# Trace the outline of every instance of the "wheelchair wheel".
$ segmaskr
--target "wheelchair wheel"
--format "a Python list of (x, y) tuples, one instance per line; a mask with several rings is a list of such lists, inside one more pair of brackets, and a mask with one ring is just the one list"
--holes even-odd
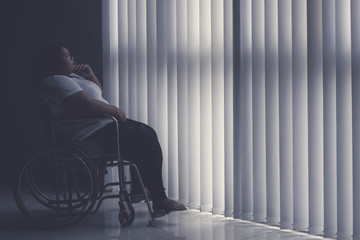
[(94, 165), (89, 157), (77, 148), (70, 145), (62, 144), (60, 145), (51, 145), (46, 147), (31, 157), (22, 169), (17, 180), (14, 190), (14, 196), (17, 204), (22, 213), (31, 219), (43, 225), (54, 227), (61, 227), (70, 225), (82, 219), (91, 209), (95, 203), (97, 195), (98, 185), (96, 170)]
[(123, 206), (120, 207), (119, 214), (118, 219), (119, 217), (119, 221), (122, 227), (126, 227), (130, 226), (133, 222), (135, 217), (135, 213), (134, 209), (132, 205), (130, 205), (129, 204), (128, 209)]

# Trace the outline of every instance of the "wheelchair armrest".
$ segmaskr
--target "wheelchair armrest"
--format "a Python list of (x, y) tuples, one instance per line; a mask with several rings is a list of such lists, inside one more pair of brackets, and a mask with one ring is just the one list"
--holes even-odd
[(118, 119), (110, 115), (102, 113), (97, 113), (99, 114), (95, 114), (88, 116), (66, 116), (56, 119), (53, 120), (53, 123), (57, 123), (76, 122), (82, 122), (90, 120), (98, 120), (109, 119), (113, 121), (113, 122), (117, 124), (118, 123)]
[[(111, 125), (114, 129), (115, 135), (117, 142), (119, 142), (119, 133), (120, 129), (119, 120), (111, 115), (105, 114), (96, 114), (89, 116), (90, 115), (84, 116), (65, 116), (57, 119), (53, 119), (51, 126), (52, 130), (52, 135), (55, 142), (55, 137), (59, 132), (61, 135), (61, 129), (68, 128), (75, 130), (73, 134), (68, 136), (64, 135), (66, 139), (71, 139), (76, 141), (80, 141), (84, 140), (88, 136), (90, 136), (93, 132), (98, 130), (107, 125)], [(81, 124), (82, 128), (77, 128), (78, 124)], [(76, 128), (72, 128), (73, 125)], [(95, 126), (95, 129), (92, 127)], [(90, 128), (90, 132), (88, 131)]]

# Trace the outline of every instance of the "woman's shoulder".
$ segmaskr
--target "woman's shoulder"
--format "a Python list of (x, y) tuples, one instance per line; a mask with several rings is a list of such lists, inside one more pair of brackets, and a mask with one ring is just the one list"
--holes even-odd
[(71, 73), (69, 76), (72, 80), (81, 86), (83, 87), (87, 86), (85, 87), (92, 86), (96, 86), (97, 88), (97, 85), (91, 81), (86, 79), (85, 78), (74, 73)]
[(43, 83), (46, 82), (59, 81), (63, 80), (68, 81), (66, 80), (70, 80), (72, 79), (68, 76), (62, 75), (52, 75), (47, 77), (42, 81)]
[(41, 84), (43, 86), (63, 86), (76, 85), (78, 84), (74, 81), (73, 81), (71, 77), (63, 75), (51, 75), (43, 80)]

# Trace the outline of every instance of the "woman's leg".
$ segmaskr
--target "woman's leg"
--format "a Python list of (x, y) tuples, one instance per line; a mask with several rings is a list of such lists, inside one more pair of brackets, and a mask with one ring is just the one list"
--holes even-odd
[[(173, 200), (167, 198), (163, 184), (162, 177), (162, 152), (156, 132), (148, 125), (128, 119), (128, 122), (120, 124), (120, 145), (121, 153), (123, 158), (136, 164), (139, 170), (145, 186), (146, 186), (150, 193), (153, 203), (154, 210), (160, 209), (164, 209), (172, 211), (177, 210), (179, 211), (187, 209), (184, 205)], [(102, 139), (107, 142), (105, 145), (109, 146), (110, 142), (108, 136), (110, 136), (114, 128), (106, 127), (98, 133), (94, 134), (92, 137), (96, 137)]]
[(157, 203), (160, 203), (167, 198), (165, 192), (162, 179), (162, 151), (156, 134), (153, 129), (146, 125), (132, 120), (127, 120), (129, 121), (121, 126), (120, 135), (121, 142), (120, 143), (121, 152), (123, 155), (124, 159), (128, 160), (136, 164), (144, 182), (151, 195), (155, 208)]

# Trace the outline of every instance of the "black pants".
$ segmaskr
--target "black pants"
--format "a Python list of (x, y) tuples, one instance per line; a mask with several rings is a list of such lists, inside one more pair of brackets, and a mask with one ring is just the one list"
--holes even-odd
[[(128, 119), (126, 123), (119, 122), (120, 149), (122, 157), (126, 160), (134, 163), (138, 168), (144, 183), (151, 195), (154, 204), (160, 204), (163, 200), (167, 198), (163, 184), (162, 177), (162, 162), (163, 160), (161, 147), (156, 132), (151, 127), (143, 123)], [(102, 143), (108, 149), (117, 147), (112, 145), (115, 142), (113, 137), (114, 126), (108, 125), (90, 136), (89, 139), (100, 139)], [(137, 188), (136, 185), (139, 184), (135, 182), (133, 187)], [(137, 177), (134, 175), (133, 179)]]

